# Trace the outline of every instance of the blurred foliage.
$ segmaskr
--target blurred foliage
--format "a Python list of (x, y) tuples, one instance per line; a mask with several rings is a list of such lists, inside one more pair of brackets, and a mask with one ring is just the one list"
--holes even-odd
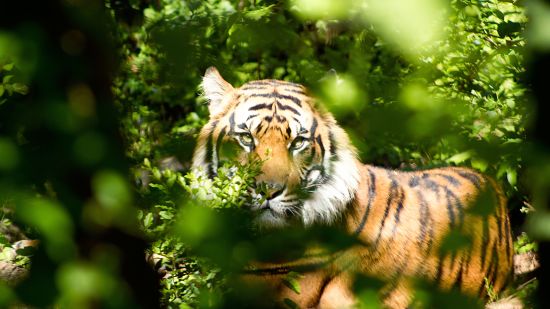
[(528, 252), (537, 252), (538, 248), (538, 246), (536, 242), (532, 241), (526, 233), (521, 233), (518, 237), (517, 241), (514, 244), (514, 251), (519, 254), (525, 253)]
[[(258, 170), (253, 166), (223, 166), (214, 180), (188, 172), (196, 135), (208, 118), (205, 102), (197, 89), (206, 67), (216, 66), (227, 81), (237, 86), (254, 79), (276, 78), (305, 84), (333, 114), (354, 140), (364, 163), (408, 169), (448, 165), (469, 166), (488, 174), (502, 182), (517, 226), (524, 222), (519, 210), (530, 198), (532, 187), (544, 205), (547, 164), (526, 172), (527, 161), (533, 154), (525, 135), (534, 113), (524, 78), (526, 14), (523, 1), (431, 0), (352, 1), (306, 0), (188, 0), (107, 0), (88, 4), (67, 0), (62, 9), (82, 24), (68, 26), (51, 47), (42, 30), (26, 28), (0, 32), (0, 110), (24, 108), (22, 112), (5, 113), (10, 125), (0, 123), (0, 171), (10, 173), (0, 184), (15, 182), (15, 187), (4, 185), (0, 193), (17, 201), (18, 220), (42, 239), (44, 251), (36, 254), (56, 268), (39, 274), (56, 278), (51, 297), (38, 305), (55, 302), (67, 306), (80, 306), (99, 300), (110, 307), (132, 304), (128, 285), (118, 278), (123, 261), (117, 249), (90, 250), (87, 255), (78, 250), (77, 235), (115, 228), (134, 235), (135, 217), (150, 244), (149, 259), (161, 275), (161, 302), (164, 307), (230, 306), (231, 302), (220, 295), (239, 294), (239, 288), (225, 283), (228, 264), (242, 265), (262, 254), (254, 239), (259, 234), (247, 235), (248, 217), (228, 214), (228, 210), (239, 209), (249, 197), (246, 188)], [(114, 55), (120, 63), (110, 86), (119, 115), (120, 129), (133, 185), (128, 184), (120, 157), (120, 143), (103, 123), (113, 123), (113, 115), (91, 83), (94, 66), (76, 61), (94, 54)], [(530, 1), (534, 23), (527, 34), (541, 49), (548, 45), (549, 9), (541, 1)], [(333, 231), (295, 232), (269, 249), (300, 252), (303, 241), (337, 238)], [(470, 300), (455, 295), (431, 294), (430, 287), (418, 291), (418, 300), (433, 307), (466, 306)], [(549, 216), (538, 210), (533, 216), (531, 233), (548, 236)], [(379, 306), (371, 282), (357, 293), (365, 306)], [(0, 285), (0, 307), (16, 300), (22, 293)], [(114, 41), (114, 53), (105, 41), (88, 54), (90, 41), (108, 36)], [(515, 245), (517, 253), (536, 249), (532, 241), (522, 237)], [(7, 203), (0, 219), (7, 225), (14, 221), (12, 204)], [(20, 105), (24, 98), (43, 100), (38, 111)], [(71, 170), (84, 174), (85, 190), (77, 189)], [(0, 237), (0, 261), (14, 245)], [(15, 264), (28, 264), (28, 257), (16, 257)], [(99, 8), (109, 16), (105, 19), (93, 15)], [(56, 75), (61, 80), (70, 79), (60, 86), (54, 83)], [(31, 152), (34, 148), (52, 150), (44, 153)], [(51, 63), (66, 67), (54, 70)], [(47, 136), (37, 134), (46, 128)]]
[[(144, 259), (145, 242), (137, 225), (133, 196), (127, 178), (127, 166), (118, 131), (118, 123), (110, 89), (110, 76), (116, 66), (108, 35), (109, 29), (103, 6), (95, 2), (64, 2), (50, 1), (34, 3), (21, 2), (5, 3), (0, 13), (0, 182), (1, 258), (0, 307), (63, 307), (78, 308), (99, 307), (114, 308), (142, 306), (158, 307), (158, 281)], [(6, 269), (14, 275), (13, 282), (3, 282)], [(135, 277), (134, 272), (139, 273), (139, 281)]]

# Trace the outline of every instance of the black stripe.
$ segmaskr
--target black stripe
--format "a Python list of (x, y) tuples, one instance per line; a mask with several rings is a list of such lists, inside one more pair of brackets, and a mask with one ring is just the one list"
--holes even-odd
[(498, 205), (497, 206), (502, 213), (504, 228), (504, 233), (499, 236), (505, 241), (506, 255), (506, 260), (510, 262), (513, 258), (511, 254), (512, 250), (510, 244), (509, 237), (511, 234), (510, 224), (507, 211), (506, 202), (502, 194), (498, 194), (498, 190), (494, 187), (494, 183), (491, 184), (495, 192)]
[(216, 173), (212, 170), (214, 169), (212, 165), (212, 156), (213, 152), (212, 143), (212, 135), (211, 133), (208, 137), (206, 147), (206, 154), (205, 158), (207, 167), (207, 175), (210, 179), (214, 178), (215, 174)]
[(258, 116), (260, 114), (251, 114), (253, 115), (249, 115), (246, 120), (247, 121)]
[(453, 227), (454, 220), (454, 213), (452, 212), (453, 204), (451, 200), (454, 200), (454, 207), (457, 208), (458, 215), (459, 219), (458, 225), (461, 227), (464, 221), (464, 211), (462, 203), (458, 197), (450, 190), (446, 187), (442, 187), (444, 190), (446, 194), (448, 204), (447, 205), (450, 217), (453, 217), (453, 219), (451, 219), (451, 227)]
[(292, 112), (297, 115), (300, 115), (300, 113), (294, 108), (290, 106), (286, 105), (285, 105), (281, 103), (277, 100), (276, 101), (277, 107), (282, 110), (288, 110)]
[[(433, 234), (433, 228), (429, 221), (431, 220), (431, 215), (426, 201), (423, 195), (422, 191), (416, 191), (420, 206), (419, 211), (420, 209), (420, 234), (418, 238), (419, 245), (422, 245), (427, 236), (428, 232), (427, 230), (428, 228), (432, 229)], [(431, 249), (432, 244), (433, 240), (431, 236), (426, 247), (426, 253), (428, 253)]]
[[(503, 226), (503, 222), (502, 218), (503, 212), (503, 208), (497, 206), (497, 208), (495, 211), (495, 215), (497, 226), (497, 230), (498, 234), (496, 240), (497, 238), (497, 243), (501, 244), (500, 243), (503, 239), (503, 233), (504, 235)], [(498, 201), (498, 197), (495, 197), (496, 201), (497, 203)]]
[(486, 276), (488, 281), (491, 285), (494, 285), (495, 278), (499, 269), (498, 252), (497, 242), (495, 242), (492, 249), (491, 266), (489, 271)]
[(481, 267), (480, 271), (483, 271), (485, 267), (486, 262), (487, 248), (489, 241), (490, 237), (489, 222), (489, 218), (481, 218), (483, 225), (482, 239), (481, 254), (481, 258), (480, 256), (481, 262)]
[(298, 98), (291, 95), (279, 94), (281, 93), (274, 92), (270, 92), (268, 93), (256, 93), (248, 95), (249, 98), (251, 98), (257, 97), (264, 98), (283, 99), (291, 101), (297, 105), (301, 107), (301, 100)]
[(285, 89), (285, 91), (291, 92), (303, 95), (307, 95), (307, 93), (303, 88), (299, 87), (298, 89), (294, 88), (296, 89)]
[[(495, 242), (493, 246), (491, 251), (492, 251), (491, 261), (487, 270), (484, 275), (484, 277), (488, 279), (487, 280), (490, 285), (494, 284), (494, 280), (496, 273), (498, 270), (498, 258), (496, 254), (498, 253), (497, 248), (497, 243)], [(479, 296), (483, 297), (487, 295), (487, 291), (485, 286), (485, 282), (483, 282), (480, 287)]]
[(259, 80), (255, 81), (251, 81), (246, 83), (241, 89), (245, 88), (243, 87), (254, 86), (274, 86), (274, 84), (276, 83), (272, 82), (276, 80)]
[(414, 175), (410, 178), (409, 182), (409, 186), (411, 187), (415, 187), (419, 185), (419, 181), (420, 181), (419, 177), (418, 177)]
[(273, 117), (271, 116), (266, 116), (265, 115), (264, 120), (269, 123), (272, 121)]
[(287, 138), (290, 137), (292, 132), (290, 126), (287, 126), (286, 131), (286, 136)]
[(398, 287), (398, 280), (391, 280), (384, 288), (383, 292), (380, 295), (380, 300), (384, 300), (390, 296), (392, 292), (394, 292)]
[(379, 243), (383, 229), (385, 225), (387, 217), (388, 217), (389, 211), (394, 199), (396, 198), (396, 194), (398, 193), (398, 187), (397, 183), (395, 179), (391, 179), (391, 175), (390, 177), (391, 181), (389, 193), (386, 204), (386, 208), (385, 208), (383, 217), (379, 228), (377, 237), (375, 241), (375, 247)]
[(269, 91), (271, 92), (263, 93), (252, 93), (247, 96), (247, 98), (273, 98), (273, 99), (277, 98), (277, 93), (273, 91)]
[(456, 187), (460, 186), (460, 181), (454, 177), (449, 175), (443, 174), (437, 174), (437, 175), (442, 177), (446, 179), (450, 184)]
[(405, 194), (403, 188), (399, 187), (399, 197), (397, 201), (397, 205), (394, 216), (394, 227), (392, 231), (392, 238), (395, 233), (399, 224), (400, 218), (400, 213), (403, 208), (404, 204)]
[(485, 298), (487, 296), (487, 292), (485, 288), (485, 280), (480, 280), (480, 283), (477, 294), (479, 298)]
[(459, 269), (457, 277), (455, 279), (453, 285), (452, 283), (452, 288), (458, 289), (460, 292), (462, 286), (463, 276), (462, 272), (464, 264), (463, 261), (460, 261), (460, 269)]
[(279, 98), (286, 99), (291, 101), (297, 105), (301, 107), (301, 100), (299, 98), (289, 95), (277, 94), (277, 98)]
[(288, 86), (301, 87), (301, 85), (299, 84), (294, 83), (286, 81), (273, 79), (265, 79), (263, 80), (257, 80), (248, 82), (244, 85), (242, 86), (255, 85), (269, 85), (276, 86), (274, 85), (281, 86)]
[(321, 158), (324, 159), (325, 153), (325, 148), (322, 142), (321, 137), (319, 134), (315, 139), (320, 148), (321, 152)]
[(438, 183), (430, 179), (428, 174), (423, 174), (422, 179), (424, 186), (425, 186), (435, 192), (439, 192), (439, 188), (441, 187)]
[(234, 132), (235, 126), (234, 113), (233, 111), (229, 118), (230, 127), (229, 132), (229, 134), (233, 134)]
[(206, 150), (206, 154), (205, 158), (207, 165), (207, 174), (210, 179), (214, 178), (217, 172), (212, 160), (213, 158), (213, 133), (218, 123), (218, 121), (217, 120), (212, 122), (208, 135), (207, 139)]
[(329, 133), (329, 137), (330, 145), (329, 150), (331, 154), (332, 157), (335, 157), (336, 155), (336, 141), (334, 135), (330, 130)]
[(267, 109), (271, 110), (273, 107), (273, 103), (263, 103), (252, 106), (247, 110), (251, 111), (256, 110)]
[(287, 86), (294, 88), (298, 88), (302, 89), (303, 87), (302, 85), (297, 83), (286, 81), (282, 81), (276, 80), (276, 81), (281, 83), (282, 85)]
[(256, 135), (258, 135), (260, 131), (263, 127), (263, 123), (261, 122), (260, 122), (257, 127), (255, 131)]
[[(469, 251), (468, 249), (466, 252), (467, 255), (465, 259), (464, 260), (461, 270), (462, 273), (468, 273), (469, 269), (470, 265), (471, 267), (472, 250), (473, 250), (471, 247)], [(472, 245), (473, 247), (473, 244)]]
[(447, 202), (447, 207), (448, 215), (450, 222), (450, 226), (452, 229), (455, 225), (455, 215), (453, 210), (453, 206), (451, 201), (449, 195), (446, 196)]
[(454, 268), (454, 264), (455, 266), (456, 260), (458, 255), (457, 250), (453, 250), (450, 252), (450, 256), (451, 260), (450, 263), (450, 267), (448, 268), (450, 273), (449, 274), (450, 277), (452, 275), (452, 271)]
[(471, 172), (461, 171), (462, 170), (457, 170), (456, 173), (462, 177), (468, 180), (472, 183), (477, 187), (480, 187), (481, 183), (481, 181), (480, 177), (475, 174)]
[(508, 261), (512, 261), (513, 258), (511, 254), (512, 250), (510, 245), (510, 241), (509, 237), (511, 233), (510, 228), (510, 223), (508, 218), (505, 218), (505, 231), (506, 235), (503, 235), (504, 240), (505, 238), (506, 246), (506, 260)]
[(431, 215), (428, 220), (429, 228), (429, 237), (428, 244), (426, 248), (426, 253), (430, 253), (432, 249), (434, 241), (434, 234), (433, 221), (431, 217)]
[(316, 133), (317, 125), (318, 127), (318, 122), (316, 118), (314, 116), (313, 121), (310, 131), (310, 138), (312, 141)]
[(366, 208), (362, 218), (359, 224), (354, 233), (354, 236), (358, 236), (359, 234), (363, 229), (365, 225), (369, 215), (371, 207), (372, 202), (376, 194), (375, 185), (376, 187), (376, 179), (375, 174), (371, 172), (373, 171), (368, 170), (368, 173), (370, 177), (369, 190), (365, 193), (368, 194), (368, 195)]
[(216, 151), (218, 154), (219, 157), (219, 151), (221, 144), (222, 141), (226, 134), (226, 129), (228, 128), (223, 128), (218, 136), (216, 143)]
[(434, 281), (434, 282), (436, 285), (440, 285), (442, 277), (443, 268), (443, 264), (444, 260), (442, 257), (439, 257), (437, 270), (436, 271), (436, 277)]
[(243, 130), (247, 130), (247, 127), (245, 123), (240, 123), (242, 124), (237, 125), (238, 128)]
[(263, 90), (270, 89), (271, 91), (271, 88), (264, 86), (260, 85), (256, 86), (250, 85), (246, 85), (242, 87), (238, 90), (244, 90), (242, 91), (251, 90)]

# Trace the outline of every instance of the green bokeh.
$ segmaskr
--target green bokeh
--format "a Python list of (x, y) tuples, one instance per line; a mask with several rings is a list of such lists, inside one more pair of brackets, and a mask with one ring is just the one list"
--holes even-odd
[(13, 142), (8, 139), (0, 137), (0, 170), (11, 170), (15, 168), (19, 162), (19, 157), (18, 150), (16, 146)]

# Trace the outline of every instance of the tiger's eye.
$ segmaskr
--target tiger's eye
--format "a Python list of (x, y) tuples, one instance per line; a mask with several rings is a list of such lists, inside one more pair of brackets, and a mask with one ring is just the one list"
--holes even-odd
[(291, 144), (290, 148), (294, 149), (298, 149), (302, 147), (305, 143), (306, 142), (306, 138), (302, 137), (298, 136), (300, 137), (295, 138)]
[(241, 133), (243, 134), (239, 134), (239, 138), (240, 142), (244, 145), (249, 146), (253, 145), (254, 143), (253, 137), (248, 133)]

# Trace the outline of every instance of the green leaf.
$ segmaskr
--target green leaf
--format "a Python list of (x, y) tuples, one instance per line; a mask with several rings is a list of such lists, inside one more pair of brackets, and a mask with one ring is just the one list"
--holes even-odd
[(446, 160), (449, 163), (458, 164), (462, 163), (471, 158), (472, 154), (472, 151), (468, 150), (454, 155)]
[(7, 75), (3, 77), (3, 82), (4, 84), (10, 82), (10, 80), (15, 76), (11, 75)]
[(11, 71), (13, 69), (14, 65), (14, 63), (7, 63), (9, 64), (6, 64), (1, 68), (6, 71)]
[(26, 85), (19, 83), (14, 83), (12, 86), (13, 91), (20, 94), (25, 95), (28, 93), (28, 87)]
[(173, 219), (174, 218), (174, 214), (170, 212), (166, 211), (161, 211), (160, 210), (159, 215), (162, 219), (169, 220)]
[(300, 308), (295, 302), (288, 298), (285, 298), (283, 301), (285, 305), (286, 305), (291, 309), (300, 309)]
[(145, 228), (149, 228), (153, 223), (153, 214), (148, 212), (143, 221), (143, 224)]
[(275, 5), (274, 4), (267, 6), (267, 7), (256, 10), (246, 12), (245, 15), (246, 18), (252, 20), (257, 21), (265, 17), (270, 15), (272, 10)]
[(511, 169), (511, 168), (507, 170), (506, 173), (507, 180), (510, 185), (515, 186), (517, 182), (517, 172), (515, 169)]
[(304, 276), (294, 271), (292, 271), (287, 274), (285, 278), (283, 278), (283, 283), (293, 291), (298, 294), (302, 293), (301, 292), (301, 288), (298, 279)]
[(485, 172), (488, 166), (488, 162), (482, 159), (478, 158), (472, 158), (471, 162), (471, 166), (476, 169), (482, 172)]

